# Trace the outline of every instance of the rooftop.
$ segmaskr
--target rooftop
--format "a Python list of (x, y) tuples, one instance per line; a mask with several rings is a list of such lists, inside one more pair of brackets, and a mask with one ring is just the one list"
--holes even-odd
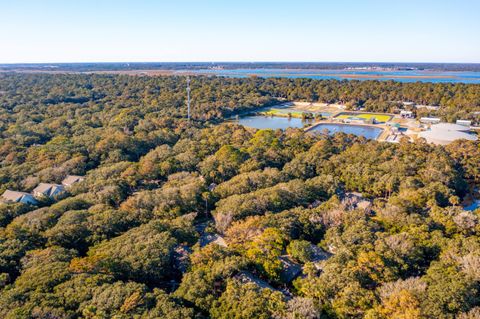
[(72, 175), (68, 175), (62, 182), (63, 185), (68, 186), (81, 181), (84, 179), (84, 176)]
[(64, 185), (45, 183), (40, 183), (34, 190), (33, 188), (33, 193), (36, 194), (40, 193), (46, 196), (54, 196), (64, 190)]
[(16, 191), (6, 190), (2, 195), (2, 197), (6, 200), (17, 202), (18, 201), (24, 196), (32, 196), (28, 193)]
[(241, 271), (240, 273), (234, 276), (234, 278), (238, 280), (242, 283), (244, 284), (249, 283), (253, 283), (263, 289), (268, 289), (275, 290), (274, 288), (265, 281), (255, 276), (251, 273), (247, 271)]
[(436, 129), (434, 130), (430, 130), (419, 133), (419, 137), (425, 138), (428, 142), (436, 144), (447, 144), (455, 140), (462, 139), (474, 141), (478, 140), (477, 135), (471, 134), (465, 132), (452, 130), (440, 130)]
[(286, 256), (282, 256), (278, 257), (280, 261), (282, 264), (282, 268), (283, 268), (280, 274), (281, 279), (286, 283), (290, 282), (298, 276), (302, 271), (302, 270), (301, 266), (292, 260), (291, 260), (289, 256), (285, 255)]
[(211, 243), (213, 243), (223, 247), (227, 247), (227, 244), (223, 237), (217, 234), (207, 233), (203, 233), (199, 239), (200, 247), (203, 247)]
[(440, 131), (469, 131), (469, 128), (463, 125), (448, 123), (440, 123), (436, 124), (430, 126), (431, 130)]

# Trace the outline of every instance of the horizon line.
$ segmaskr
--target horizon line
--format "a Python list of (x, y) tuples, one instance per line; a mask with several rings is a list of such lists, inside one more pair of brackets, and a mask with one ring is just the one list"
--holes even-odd
[(401, 64), (480, 64), (480, 62), (439, 62), (417, 61), (413, 62), (409, 61), (278, 61), (265, 60), (261, 61), (85, 61), (81, 62), (77, 61), (65, 62), (0, 62), (1, 66), (10, 65), (32, 65), (39, 64), (43, 65), (54, 64), (131, 64), (147, 64), (154, 63), (177, 64), (191, 64), (195, 63), (210, 64), (226, 64), (243, 63), (247, 64), (270, 63), (290, 63), (294, 64), (299, 63), (324, 63), (339, 64), (343, 63), (358, 64), (370, 64), (375, 63), (392, 64), (396, 63)]

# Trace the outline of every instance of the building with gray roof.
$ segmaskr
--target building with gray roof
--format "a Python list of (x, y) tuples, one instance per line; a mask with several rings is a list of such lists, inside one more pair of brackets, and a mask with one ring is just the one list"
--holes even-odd
[(62, 181), (62, 185), (66, 187), (68, 187), (72, 186), (72, 185), (83, 181), (86, 178), (83, 176), (73, 175), (69, 175)]
[(34, 197), (30, 194), (29, 193), (16, 191), (6, 190), (2, 195), (2, 199), (6, 202), (14, 202), (33, 205), (37, 204), (37, 202)]
[(63, 185), (46, 183), (40, 183), (32, 192), (35, 197), (40, 198), (45, 197), (53, 199), (55, 197), (61, 194), (65, 190)]

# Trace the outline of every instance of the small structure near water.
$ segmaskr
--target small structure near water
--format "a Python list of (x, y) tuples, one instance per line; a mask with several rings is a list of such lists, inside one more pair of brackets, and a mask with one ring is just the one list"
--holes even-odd
[(415, 116), (413, 112), (411, 111), (405, 110), (401, 110), (400, 112), (400, 116), (403, 118), (415, 118)]
[(440, 118), (428, 117), (422, 117), (421, 119), (420, 117), (420, 122), (426, 124), (436, 124), (440, 123), (441, 119)]

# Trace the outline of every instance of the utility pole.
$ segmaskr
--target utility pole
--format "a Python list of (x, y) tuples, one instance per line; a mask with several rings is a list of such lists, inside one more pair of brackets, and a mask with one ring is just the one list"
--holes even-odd
[(191, 92), (190, 85), (190, 78), (191, 77), (187, 76), (187, 94), (187, 117), (189, 121), (191, 116), (190, 113), (190, 90)]

